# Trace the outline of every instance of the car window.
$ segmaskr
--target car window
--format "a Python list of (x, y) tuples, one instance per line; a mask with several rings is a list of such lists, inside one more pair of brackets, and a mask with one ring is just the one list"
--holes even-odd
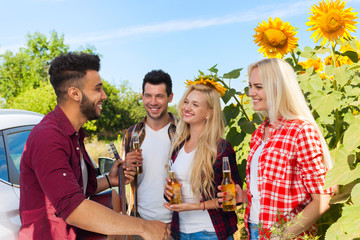
[(20, 170), (20, 163), (25, 144), (33, 126), (27, 126), (25, 127), (21, 127), (5, 130), (3, 132), (7, 157), (8, 165), (9, 182), (15, 184), (19, 184)]
[(6, 181), (8, 181), (8, 174), (7, 167), (6, 156), (4, 142), (3, 137), (1, 132), (0, 134), (0, 178)]
[(19, 174), (20, 172), (20, 162), (26, 141), (30, 133), (30, 130), (26, 130), (28, 131), (24, 131), (12, 133), (7, 135), (9, 152), (11, 159), (15, 166)]

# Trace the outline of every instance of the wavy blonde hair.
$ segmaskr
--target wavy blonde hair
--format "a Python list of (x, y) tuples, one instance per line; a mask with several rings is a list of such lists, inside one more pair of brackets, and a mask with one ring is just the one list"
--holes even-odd
[(298, 83), (296, 74), (291, 66), (285, 60), (274, 58), (267, 59), (264, 59), (252, 64), (248, 68), (248, 73), (249, 79), (254, 68), (259, 68), (260, 78), (266, 94), (268, 111), (261, 112), (261, 114), (269, 118), (270, 122), (274, 123), (281, 117), (287, 120), (298, 119), (306, 120), (314, 126), (319, 135), (322, 149), (323, 151), (323, 161), (326, 168), (331, 169), (333, 165), (328, 147), (326, 142), (310, 110)]
[(190, 92), (195, 90), (201, 92), (205, 97), (208, 108), (211, 112), (209, 119), (208, 119), (197, 144), (196, 150), (192, 164), (191, 175), (191, 187), (194, 194), (195, 198), (199, 200), (202, 193), (206, 199), (215, 198), (214, 191), (215, 193), (213, 164), (218, 156), (217, 147), (218, 142), (223, 136), (225, 127), (220, 102), (220, 97), (218, 92), (214, 89), (204, 85), (193, 85), (188, 88), (178, 105), (178, 112), (180, 119), (177, 125), (175, 136), (173, 138), (170, 153), (178, 149), (190, 136), (190, 125), (183, 121), (183, 110), (184, 103)]

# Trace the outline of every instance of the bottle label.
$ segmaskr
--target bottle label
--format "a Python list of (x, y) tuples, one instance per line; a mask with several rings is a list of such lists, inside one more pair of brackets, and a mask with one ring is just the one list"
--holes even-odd
[(236, 208), (235, 188), (235, 185), (233, 184), (228, 184), (226, 185), (222, 185), (222, 192), (226, 192), (227, 193), (225, 196), (225, 200), (223, 203), (223, 207), (224, 211), (234, 211)]

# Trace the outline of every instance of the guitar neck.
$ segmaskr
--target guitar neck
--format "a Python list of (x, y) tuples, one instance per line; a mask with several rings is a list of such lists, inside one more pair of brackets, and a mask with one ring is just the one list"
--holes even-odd
[[(119, 167), (119, 194), (121, 201), (121, 205), (120, 203), (121, 208), (121, 212), (125, 215), (126, 215), (126, 202), (125, 183), (125, 178), (123, 168), (123, 164), (125, 163), (121, 163)], [(111, 152), (112, 152), (116, 160), (121, 160), (120, 156), (117, 151), (115, 146), (114, 143), (110, 143)]]

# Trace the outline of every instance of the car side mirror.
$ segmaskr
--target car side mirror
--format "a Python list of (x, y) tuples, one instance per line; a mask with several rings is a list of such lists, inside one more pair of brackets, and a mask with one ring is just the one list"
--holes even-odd
[(99, 169), (101, 174), (105, 174), (108, 173), (113, 165), (114, 161), (112, 158), (104, 157), (99, 157), (98, 159), (98, 163)]

